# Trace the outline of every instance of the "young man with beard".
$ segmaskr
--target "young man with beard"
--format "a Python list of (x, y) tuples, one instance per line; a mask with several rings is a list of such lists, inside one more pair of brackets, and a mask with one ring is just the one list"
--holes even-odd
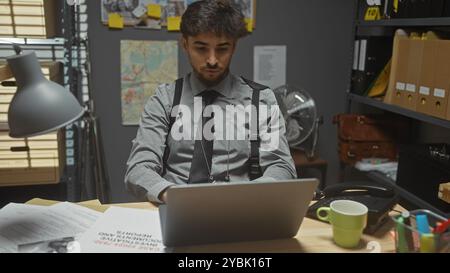
[[(176, 184), (198, 183), (287, 180), (296, 178), (296, 171), (285, 136), (285, 126), (283, 118), (278, 111), (268, 109), (277, 105), (275, 96), (269, 88), (231, 74), (229, 68), (238, 40), (247, 34), (244, 16), (229, 0), (208, 0), (192, 3), (184, 13), (181, 24), (182, 44), (192, 67), (192, 72), (173, 83), (160, 86), (146, 104), (128, 162), (125, 180), (128, 189), (136, 196), (154, 202), (163, 203), (167, 202), (165, 193), (168, 188)], [(226, 113), (228, 109), (234, 109), (238, 120), (247, 114), (241, 109), (256, 109), (255, 114), (241, 125)], [(216, 136), (224, 133), (224, 128), (233, 132), (222, 138)], [(246, 132), (244, 138), (237, 138), (234, 133)]]

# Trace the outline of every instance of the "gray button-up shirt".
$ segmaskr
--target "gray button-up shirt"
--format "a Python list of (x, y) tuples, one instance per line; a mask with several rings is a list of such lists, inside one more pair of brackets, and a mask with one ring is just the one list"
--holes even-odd
[[(158, 198), (163, 191), (174, 184), (183, 184), (188, 182), (190, 170), (194, 152), (195, 138), (179, 140), (173, 138), (169, 131), (169, 126), (176, 83), (160, 85), (153, 96), (149, 99), (144, 108), (136, 138), (133, 140), (131, 153), (127, 163), (127, 170), (125, 178), (126, 188), (139, 198), (155, 202), (161, 202)], [(194, 114), (194, 97), (207, 89), (212, 89), (221, 94), (212, 104), (225, 111), (226, 107), (231, 105), (250, 106), (253, 90), (240, 78), (229, 73), (221, 83), (214, 87), (208, 88), (196, 77), (194, 73), (190, 73), (184, 79), (183, 90), (180, 104), (190, 109)], [(249, 181), (248, 168), (248, 161), (250, 153), (250, 140), (228, 140), (224, 137), (223, 140), (214, 140), (211, 174), (215, 177), (224, 177), (228, 174), (232, 182), (238, 182)], [(257, 181), (272, 181), (293, 179), (297, 177), (295, 168), (285, 136), (285, 125), (283, 117), (279, 115), (280, 121), (277, 125), (277, 149), (260, 149), (260, 164), (264, 175)], [(260, 92), (260, 106), (267, 106), (278, 105), (272, 90), (267, 89)], [(216, 131), (233, 126), (235, 132), (246, 130), (235, 122), (216, 127)], [(163, 157), (166, 146), (166, 138), (170, 151), (164, 176), (163, 174)], [(192, 114), (190, 128), (195, 128), (193, 124), (199, 122)], [(260, 118), (261, 139), (266, 131), (261, 129), (265, 124)], [(249, 128), (248, 121), (245, 127)], [(186, 119), (181, 118), (184, 123)]]

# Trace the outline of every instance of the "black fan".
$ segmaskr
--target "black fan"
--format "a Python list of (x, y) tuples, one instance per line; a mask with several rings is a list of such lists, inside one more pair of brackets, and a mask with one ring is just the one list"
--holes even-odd
[(318, 136), (318, 128), (321, 123), (321, 118), (318, 117), (315, 101), (313, 99), (306, 91), (300, 88), (288, 85), (284, 85), (275, 89), (274, 91), (277, 101), (286, 123), (286, 137), (291, 148), (303, 150), (308, 158), (314, 158)]

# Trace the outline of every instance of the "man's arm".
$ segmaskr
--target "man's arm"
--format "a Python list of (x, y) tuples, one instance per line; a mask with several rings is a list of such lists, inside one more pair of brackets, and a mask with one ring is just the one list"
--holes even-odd
[(260, 135), (261, 139), (260, 156), (260, 164), (264, 175), (256, 181), (265, 181), (288, 180), (297, 178), (297, 175), (294, 162), (292, 158), (287, 140), (285, 134), (286, 130), (285, 121), (282, 114), (277, 105), (278, 105), (274, 94), (272, 90), (268, 89), (261, 91), (260, 105), (264, 105), (268, 106), (268, 111), (266, 116), (260, 115)]
[(168, 133), (170, 104), (169, 94), (173, 93), (167, 91), (172, 88), (165, 86), (160, 86), (146, 104), (140, 121), (140, 125), (136, 137), (133, 141), (132, 149), (127, 164), (127, 170), (125, 178), (125, 182), (127, 189), (140, 199), (146, 199), (152, 202), (164, 202), (161, 198), (164, 191), (174, 184), (161, 177), (163, 170), (163, 157), (166, 144), (166, 138)]

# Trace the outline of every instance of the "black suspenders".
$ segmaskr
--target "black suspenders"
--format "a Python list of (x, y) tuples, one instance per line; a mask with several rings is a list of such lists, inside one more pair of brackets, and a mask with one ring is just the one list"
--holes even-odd
[[(262, 171), (260, 166), (259, 153), (260, 143), (259, 120), (259, 105), (260, 91), (267, 89), (268, 87), (258, 84), (252, 81), (246, 79), (242, 77), (245, 83), (250, 86), (253, 90), (252, 97), (252, 104), (256, 110), (256, 115), (257, 121), (258, 126), (256, 126), (256, 136), (250, 140), (251, 144), (250, 156), (247, 162), (249, 167), (249, 176), (250, 180), (254, 180), (262, 176)], [(170, 132), (172, 127), (175, 122), (176, 118), (171, 115), (170, 112), (170, 117), (167, 137), (166, 138), (166, 146), (163, 157), (163, 176), (166, 172), (168, 158), (170, 153), (170, 149), (168, 145), (167, 145)], [(179, 105), (181, 101), (182, 92), (183, 88), (183, 78), (176, 80), (175, 92), (173, 101), (172, 105), (172, 109)]]
[(256, 136), (252, 136), (250, 139), (251, 145), (250, 156), (248, 161), (249, 171), (249, 177), (251, 181), (261, 177), (262, 176), (262, 172), (260, 164), (260, 156), (259, 152), (261, 139), (260, 141), (259, 122), (259, 107), (260, 91), (267, 89), (268, 87), (259, 84), (252, 81), (246, 79), (242, 77), (245, 83), (253, 89), (252, 98), (252, 105), (256, 111), (256, 115), (257, 125), (255, 129), (250, 126), (251, 134), (253, 134), (252, 130), (256, 130)]
[(166, 146), (163, 157), (163, 176), (166, 174), (167, 170), (167, 162), (169, 157), (170, 151), (168, 144), (169, 135), (170, 135), (172, 127), (175, 122), (176, 118), (172, 116), (172, 110), (180, 104), (181, 100), (183, 85), (183, 78), (179, 78), (181, 79), (176, 80), (176, 83), (174, 96), (172, 105), (172, 109), (169, 114), (170, 120), (169, 118), (169, 123), (168, 130), (166, 138)]

